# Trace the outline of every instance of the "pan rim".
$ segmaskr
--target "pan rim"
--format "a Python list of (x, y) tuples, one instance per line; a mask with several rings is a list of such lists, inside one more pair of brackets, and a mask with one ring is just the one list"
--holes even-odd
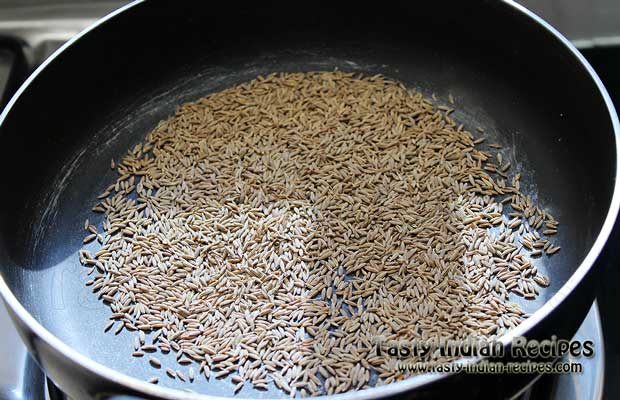
[[(537, 14), (511, 0), (501, 0), (503, 6), (510, 7), (546, 30), (548, 34), (554, 36), (586, 71), (596, 87), (606, 106), (614, 132), (615, 148), (615, 170), (613, 195), (603, 224), (593, 244), (585, 257), (570, 277), (558, 291), (528, 318), (516, 328), (499, 338), (503, 344), (508, 344), (517, 336), (523, 335), (541, 321), (565, 300), (590, 271), (613, 230), (620, 206), (620, 183), (617, 178), (620, 177), (620, 122), (610, 96), (602, 82), (590, 64), (571, 42)], [(26, 326), (40, 339), (49, 346), (55, 348), (74, 363), (94, 374), (128, 389), (117, 394), (123, 394), (131, 390), (149, 396), (170, 399), (184, 398), (191, 399), (245, 399), (238, 397), (227, 397), (185, 392), (181, 390), (154, 385), (130, 376), (106, 366), (82, 354), (58, 338), (37, 321), (22, 305), (0, 275), (0, 293), (5, 303), (20, 320)], [(429, 384), (453, 373), (435, 374), (426, 373), (384, 386), (334, 395), (318, 396), (324, 398), (343, 400), (379, 398), (396, 395)], [(0, 115), (0, 127), (19, 98), (43, 70), (56, 58), (68, 48), (87, 34), (121, 13), (147, 2), (147, 0), (134, 0), (98, 20), (65, 43), (41, 64), (24, 82), (10, 100)], [(482, 357), (465, 360), (457, 360), (458, 362), (471, 363), (479, 361)]]

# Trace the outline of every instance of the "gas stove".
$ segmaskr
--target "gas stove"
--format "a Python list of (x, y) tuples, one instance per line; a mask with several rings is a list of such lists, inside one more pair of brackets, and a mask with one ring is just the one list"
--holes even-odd
[[(580, 400), (601, 399), (603, 391), (604, 352), (602, 346), (603, 340), (600, 316), (598, 306), (595, 301), (574, 338), (576, 340), (592, 340), (595, 344), (600, 344), (593, 358), (581, 358), (573, 360), (566, 356), (564, 361), (573, 361), (580, 362), (583, 367), (583, 374), (543, 375), (513, 399), (534, 400), (542, 399), (565, 400)], [(0, 362), (0, 399), (13, 400), (49, 399), (54, 400), (67, 398), (44, 374), (34, 361), (28, 354), (13, 326), (3, 305), (0, 309), (0, 338), (0, 359), (10, 361)]]
[[(31, 70), (49, 55), (58, 46), (99, 17), (119, 6), (124, 2), (91, 1), (69, 6), (63, 5), (14, 8), (0, 14), (0, 108), (4, 105), (12, 93)], [(579, 362), (583, 365), (583, 374), (542, 375), (514, 398), (519, 399), (599, 399), (603, 397), (605, 369), (604, 337), (598, 303), (595, 301), (574, 339), (579, 340), (592, 340), (596, 345), (595, 356), (591, 358), (567, 359), (563, 360)], [(62, 399), (67, 398), (44, 374), (27, 352), (12, 324), (4, 307), (0, 304), (0, 399)], [(614, 308), (608, 304), (611, 289), (603, 286), (600, 300), (603, 313)], [(604, 64), (605, 57), (596, 51), (590, 52), (593, 58)], [(612, 262), (606, 261), (608, 273), (616, 273)], [(607, 391), (605, 398), (613, 397)]]

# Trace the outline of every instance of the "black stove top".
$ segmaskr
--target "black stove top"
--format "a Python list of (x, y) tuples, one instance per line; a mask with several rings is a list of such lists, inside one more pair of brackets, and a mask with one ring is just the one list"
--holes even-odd
[[(605, 380), (604, 399), (615, 399), (620, 398), (620, 383), (617, 372), (620, 368), (620, 322), (617, 317), (617, 311), (620, 304), (620, 292), (617, 287), (617, 283), (620, 279), (619, 261), (620, 257), (620, 224), (617, 220), (616, 226), (609, 241), (604, 254), (599, 260), (602, 270), (597, 298), (599, 303), (604, 335), (604, 339), (606, 355), (605, 370)], [(600, 76), (614, 102), (617, 111), (620, 111), (620, 47), (600, 47), (602, 48), (583, 49), (582, 52)]]

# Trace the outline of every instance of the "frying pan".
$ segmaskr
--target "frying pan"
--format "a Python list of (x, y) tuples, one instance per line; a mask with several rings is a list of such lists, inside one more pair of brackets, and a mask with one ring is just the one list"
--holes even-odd
[[(512, 2), (492, 0), (417, 2), (384, 1), (374, 4), (353, 3), (233, 2), (178, 2), (136, 1), (99, 21), (60, 49), (25, 82), (1, 115), (0, 198), (0, 290), (18, 330), (39, 364), (60, 388), (74, 398), (103, 398), (124, 395), (167, 399), (202, 396), (179, 390), (189, 386), (162, 377), (159, 387), (143, 381), (155, 374), (146, 361), (130, 357), (132, 335), (103, 334), (109, 312), (84, 285), (86, 272), (78, 263), (85, 217), (99, 223), (89, 210), (99, 193), (115, 179), (108, 163), (141, 140), (161, 120), (172, 115), (177, 105), (273, 71), (345, 70), (387, 75), (429, 96), (435, 92), (440, 102), (452, 93), (459, 109), (452, 116), (472, 131), (476, 126), (485, 127), (489, 138), (506, 146), (505, 157), (523, 174), (523, 189), (562, 223), (555, 242), (563, 248), (557, 255), (538, 262), (539, 268), (551, 277), (551, 286), (535, 301), (521, 303), (533, 315), (501, 339), (507, 344), (518, 334), (531, 338), (572, 337), (591, 303), (598, 269), (596, 261), (614, 224), (620, 199), (618, 185), (618, 120), (608, 95), (594, 71), (568, 41), (538, 17)], [(365, 398), (462, 396), (483, 398), (512, 396), (533, 377), (469, 375), (421, 375), (393, 384), (338, 396), (342, 399)], [(225, 380), (200, 381), (188, 387), (205, 396), (230, 396), (233, 384)], [(275, 389), (264, 392), (245, 389), (236, 397), (271, 398), (285, 396)]]

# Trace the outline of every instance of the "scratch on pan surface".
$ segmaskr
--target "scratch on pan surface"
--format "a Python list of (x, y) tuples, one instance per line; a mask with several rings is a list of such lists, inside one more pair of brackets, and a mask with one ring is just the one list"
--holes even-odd
[(51, 221), (56, 217), (58, 210), (58, 201), (66, 186), (70, 182), (70, 178), (79, 167), (85, 154), (90, 150), (90, 146), (85, 146), (66, 164), (55, 179), (50, 191), (43, 198), (39, 203), (38, 210), (41, 210), (37, 218), (34, 219), (31, 226), (32, 237), (31, 244), (32, 242), (31, 254), (35, 254), (41, 240), (45, 235)]

